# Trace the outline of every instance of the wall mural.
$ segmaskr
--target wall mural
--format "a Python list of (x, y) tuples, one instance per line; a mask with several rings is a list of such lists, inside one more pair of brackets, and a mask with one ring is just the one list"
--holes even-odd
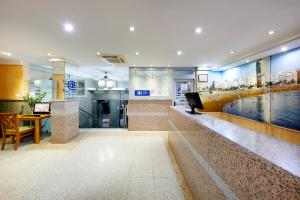
[(275, 125), (297, 130), (300, 130), (300, 47), (284, 53), (278, 54), (255, 61), (244, 64), (230, 69), (217, 71), (198, 71), (198, 74), (207, 74), (208, 78), (207, 82), (197, 82), (198, 89), (206, 111), (222, 111), (231, 114)]

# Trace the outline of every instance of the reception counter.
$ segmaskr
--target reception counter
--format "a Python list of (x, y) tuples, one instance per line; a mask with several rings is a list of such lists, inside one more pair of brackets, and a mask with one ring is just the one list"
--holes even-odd
[(170, 100), (155, 100), (151, 99), (153, 100), (129, 100), (128, 103), (128, 130), (131, 131), (168, 131), (169, 127), (167, 122), (168, 116), (168, 107), (171, 105), (172, 101)]
[(255, 132), (241, 126), (226, 121), (207, 114), (197, 115), (192, 115), (185, 112), (185, 108), (180, 106), (169, 107), (168, 114), (168, 121), (170, 129), (168, 141), (172, 150), (185, 178), (194, 199), (265, 199), (300, 199), (300, 147), (296, 145), (285, 142), (272, 137)]

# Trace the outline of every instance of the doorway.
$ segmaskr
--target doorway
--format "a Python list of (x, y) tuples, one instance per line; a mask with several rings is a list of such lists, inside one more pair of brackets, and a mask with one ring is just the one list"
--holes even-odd
[(128, 101), (126, 100), (98, 100), (97, 103), (97, 111), (98, 127), (101, 128), (127, 128), (127, 107)]

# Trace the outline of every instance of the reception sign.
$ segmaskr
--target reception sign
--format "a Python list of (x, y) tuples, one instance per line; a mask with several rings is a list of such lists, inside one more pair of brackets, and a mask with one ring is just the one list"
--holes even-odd
[(135, 90), (135, 96), (150, 96), (150, 90)]

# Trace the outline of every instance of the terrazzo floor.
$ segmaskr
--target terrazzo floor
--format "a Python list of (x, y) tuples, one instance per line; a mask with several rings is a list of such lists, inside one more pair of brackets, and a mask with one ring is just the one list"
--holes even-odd
[(121, 131), (114, 133), (94, 133), (90, 131), (82, 134), (67, 144), (51, 144), (48, 137), (44, 138), (40, 144), (32, 144), (31, 140), (23, 142), (18, 152), (13, 150), (13, 145), (8, 144), (5, 150), (0, 152), (0, 200), (9, 199), (10, 200), (25, 199), (32, 200), (37, 199), (41, 200), (50, 199), (56, 200), (65, 199), (112, 200), (116, 199), (129, 200), (133, 200), (137, 199), (142, 200), (169, 200), (178, 200), (185, 199), (165, 144), (163, 137), (144, 134), (131, 134)]

